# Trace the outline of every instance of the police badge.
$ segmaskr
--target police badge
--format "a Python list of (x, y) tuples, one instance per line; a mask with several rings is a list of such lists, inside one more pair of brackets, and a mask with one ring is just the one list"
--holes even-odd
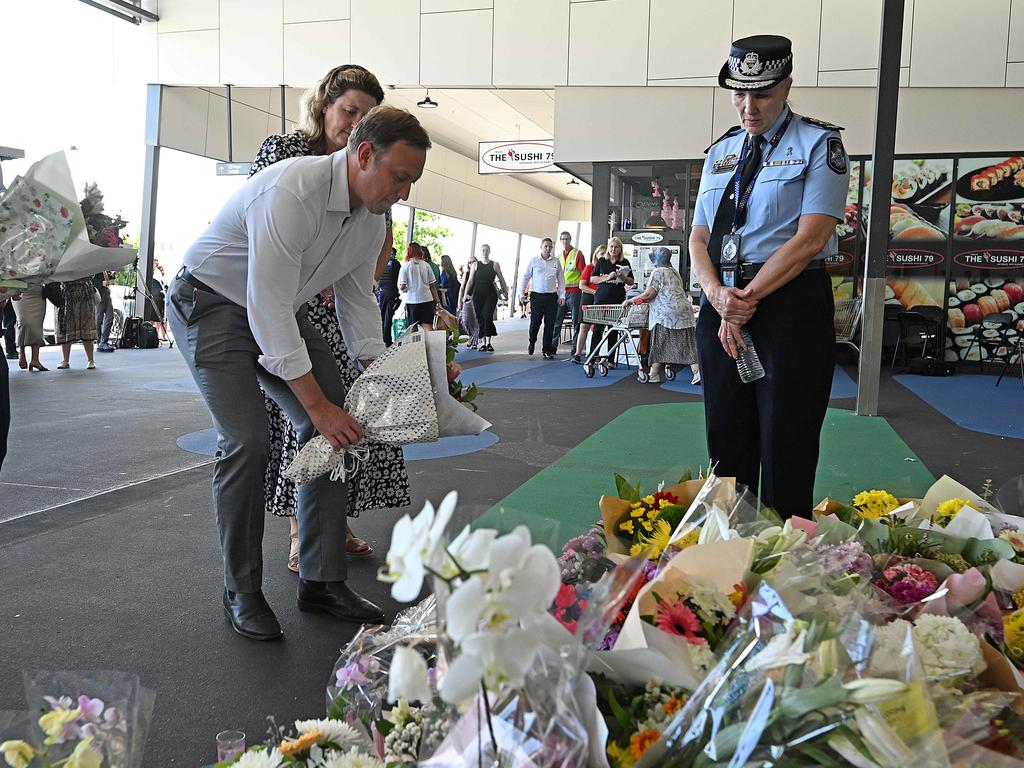
[(827, 141), (827, 166), (837, 174), (841, 175), (847, 173), (847, 156), (840, 137), (830, 137)]
[(739, 71), (743, 74), (749, 76), (754, 76), (760, 74), (764, 67), (757, 52), (751, 51), (746, 54), (740, 61), (739, 66)]

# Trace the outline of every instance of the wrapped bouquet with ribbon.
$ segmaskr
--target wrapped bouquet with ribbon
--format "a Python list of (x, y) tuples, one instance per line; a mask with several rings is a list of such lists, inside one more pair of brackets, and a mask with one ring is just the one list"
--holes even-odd
[(56, 152), (33, 164), (25, 174), (16, 178), (8, 189), (0, 195), (0, 293), (14, 292), (44, 282), (61, 282), (84, 278), (103, 271), (120, 269), (135, 258), (136, 250), (96, 245), (90, 242), (82, 209), (76, 200), (75, 187), (67, 160), (63, 152)]
[(397, 445), (436, 441), (439, 437), (477, 435), (492, 425), (452, 397), (448, 387), (447, 335), (440, 331), (407, 333), (366, 369), (347, 393), (344, 409), (363, 426), (364, 438), (360, 443), (347, 449), (335, 450), (325, 438), (319, 435), (309, 440), (283, 474), (298, 484), (304, 484), (330, 473), (331, 479), (344, 481), (358, 470), (375, 442)]

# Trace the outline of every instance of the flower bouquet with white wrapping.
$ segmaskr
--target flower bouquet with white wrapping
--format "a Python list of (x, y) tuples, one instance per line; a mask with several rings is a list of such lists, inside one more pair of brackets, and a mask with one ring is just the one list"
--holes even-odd
[(106, 270), (118, 270), (136, 257), (136, 250), (116, 247), (106, 247), (90, 243), (82, 210), (76, 199), (74, 183), (64, 152), (56, 152), (33, 164), (24, 176), (17, 177), (8, 189), (0, 194), (0, 290), (14, 291), (26, 288), (29, 284), (40, 285), (44, 282), (60, 282), (83, 278)]
[(347, 393), (344, 408), (363, 428), (364, 436), (358, 445), (336, 451), (323, 436), (316, 436), (305, 444), (283, 475), (299, 484), (304, 484), (330, 473), (331, 479), (344, 481), (357, 471), (372, 449), (372, 442), (397, 445), (436, 441), (439, 437), (478, 434), (492, 425), (452, 397), (448, 386), (447, 345), (445, 332), (416, 332), (405, 335), (365, 369)]

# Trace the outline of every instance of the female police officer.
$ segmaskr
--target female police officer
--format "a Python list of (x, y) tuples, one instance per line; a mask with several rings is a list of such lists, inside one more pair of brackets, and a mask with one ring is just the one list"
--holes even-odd
[[(700, 368), (703, 374), (708, 452), (719, 476), (734, 476), (757, 493), (760, 478), (761, 499), (784, 515), (806, 514), (811, 507), (821, 428), (828, 402), (834, 363), (833, 298), (824, 260), (837, 252), (835, 225), (843, 216), (849, 176), (847, 157), (836, 126), (794, 114), (786, 101), (793, 81), (791, 41), (781, 36), (761, 35), (737, 40), (719, 76), (719, 86), (728, 89), (741, 122), (708, 148), (689, 244), (692, 263), (704, 292), (697, 330)], [(766, 376), (744, 385), (734, 360), (744, 344), (740, 329), (749, 332)]]

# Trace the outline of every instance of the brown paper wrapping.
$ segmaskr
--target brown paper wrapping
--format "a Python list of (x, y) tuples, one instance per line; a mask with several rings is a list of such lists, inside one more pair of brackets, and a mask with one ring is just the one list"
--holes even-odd
[(1019, 683), (1020, 673), (1015, 670), (1012, 662), (1006, 656), (984, 639), (981, 642), (981, 649), (987, 668), (979, 677), (979, 682), (984, 686), (1006, 692), (1018, 694), (1012, 705), (1017, 712), (1024, 715), (1024, 690)]

